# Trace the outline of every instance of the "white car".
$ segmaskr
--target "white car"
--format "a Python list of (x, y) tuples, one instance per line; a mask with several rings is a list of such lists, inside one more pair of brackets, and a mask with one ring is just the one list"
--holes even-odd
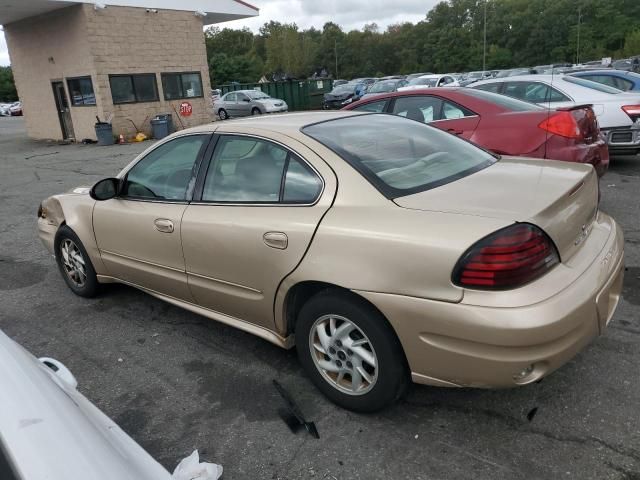
[(428, 88), (435, 87), (442, 87), (447, 86), (451, 87), (459, 85), (458, 81), (451, 75), (424, 75), (410, 80), (406, 86), (398, 88), (397, 91), (405, 91)]
[(48, 358), (37, 359), (0, 331), (0, 363), (2, 370), (0, 377), (0, 480), (70, 480), (74, 479), (101, 480), (169, 480), (173, 478), (167, 471), (117, 425), (81, 394), (76, 389), (77, 381), (68, 369), (58, 361)]
[(567, 75), (526, 75), (514, 77), (492, 79), (474, 83), (470, 88), (479, 89), (509, 96), (553, 108), (573, 106), (581, 104), (592, 104), (601, 130), (606, 136), (610, 152), (615, 153), (640, 153), (640, 92), (626, 92), (604, 85), (584, 79)]
[(13, 105), (11, 104), (0, 104), (0, 116), (9, 116), (11, 115), (10, 108)]

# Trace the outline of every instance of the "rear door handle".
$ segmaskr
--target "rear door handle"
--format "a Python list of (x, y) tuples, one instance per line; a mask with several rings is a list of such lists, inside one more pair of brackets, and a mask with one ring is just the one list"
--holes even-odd
[(450, 128), (446, 130), (448, 132), (456, 135), (460, 135), (464, 133), (463, 132), (462, 130), (452, 129), (454, 128)]
[(166, 233), (172, 233), (174, 230), (174, 225), (172, 221), (168, 219), (164, 219), (160, 218), (161, 219), (156, 219), (154, 223), (155, 227), (159, 232)]
[(288, 244), (288, 238), (286, 234), (282, 232), (266, 232), (263, 236), (263, 240), (266, 245), (272, 248), (281, 249), (283, 250), (287, 248)]

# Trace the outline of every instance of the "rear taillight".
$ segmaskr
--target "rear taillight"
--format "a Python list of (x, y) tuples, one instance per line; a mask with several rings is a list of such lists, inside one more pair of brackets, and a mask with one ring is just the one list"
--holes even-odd
[(486, 237), (475, 244), (461, 257), (454, 270), (452, 279), (455, 284), (464, 287), (479, 289), (501, 290), (517, 288), (538, 278), (555, 266), (560, 260), (555, 246), (546, 234), (539, 228), (534, 225), (522, 223), (509, 226)]
[(634, 121), (640, 118), (640, 105), (626, 105), (621, 107), (624, 112)]
[(560, 111), (550, 116), (539, 124), (538, 127), (553, 134), (568, 138), (578, 139), (582, 138), (582, 133), (576, 120), (570, 111)]

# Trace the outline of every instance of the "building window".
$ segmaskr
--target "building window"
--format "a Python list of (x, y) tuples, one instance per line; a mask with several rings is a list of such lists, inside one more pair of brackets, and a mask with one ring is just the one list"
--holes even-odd
[(69, 93), (71, 99), (71, 103), (73, 106), (92, 105), (96, 105), (96, 100), (91, 77), (79, 77), (77, 78), (68, 78), (67, 81)]
[(189, 72), (187, 73), (165, 73), (161, 74), (164, 96), (165, 100), (172, 100), (199, 97), (203, 97), (203, 92), (201, 76), (199, 72)]
[(151, 102), (159, 100), (155, 74), (136, 74), (132, 75), (110, 75), (109, 78), (113, 102), (114, 104), (118, 104), (142, 102)]

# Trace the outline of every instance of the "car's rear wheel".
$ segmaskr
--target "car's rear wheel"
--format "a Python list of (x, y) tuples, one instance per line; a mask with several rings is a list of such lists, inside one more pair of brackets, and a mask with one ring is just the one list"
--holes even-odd
[(218, 111), (218, 115), (221, 120), (225, 120), (229, 118), (227, 111), (225, 109), (221, 109)]
[(262, 113), (259, 108), (255, 107), (254, 107), (251, 112), (252, 115), (261, 115)]
[(385, 318), (369, 304), (352, 294), (328, 290), (313, 297), (301, 308), (296, 326), (296, 342), (299, 359), (314, 384), (335, 403), (347, 409), (364, 412), (372, 412), (388, 406), (400, 397), (408, 384), (406, 361), (399, 340)]
[(56, 260), (61, 273), (69, 288), (76, 294), (83, 297), (93, 297), (98, 293), (99, 287), (95, 270), (87, 253), (82, 243), (73, 230), (64, 224), (58, 231), (56, 235), (54, 245)]

